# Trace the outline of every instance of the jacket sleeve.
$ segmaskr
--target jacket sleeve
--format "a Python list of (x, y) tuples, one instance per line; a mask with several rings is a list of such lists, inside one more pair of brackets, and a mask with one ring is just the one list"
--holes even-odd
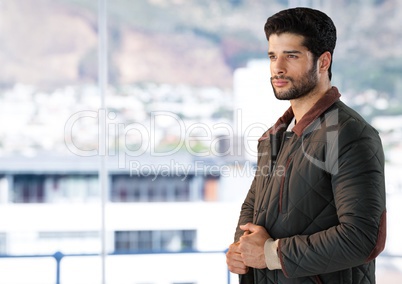
[[(238, 222), (235, 234), (234, 240), (236, 243), (243, 234), (243, 230), (240, 230), (239, 226), (253, 221), (254, 212), (254, 208), (257, 195), (256, 193), (257, 181), (258, 176), (262, 176), (263, 174), (261, 171), (264, 167), (260, 164), (266, 161), (262, 158), (270, 152), (270, 148), (263, 146), (266, 144), (259, 142), (257, 148), (258, 148), (257, 169), (254, 175), (254, 178), (251, 184), (250, 188), (242, 205)], [(264, 133), (263, 137), (267, 134), (269, 130)]]
[(237, 242), (241, 236), (242, 236), (243, 232), (238, 226), (243, 225), (249, 222), (253, 222), (254, 207), (255, 195), (255, 189), (256, 177), (254, 177), (250, 188), (242, 205), (238, 222), (236, 229), (234, 241)]
[(331, 151), (337, 151), (337, 158), (333, 165), (331, 179), (334, 201), (339, 221), (337, 225), (311, 235), (298, 235), (287, 238), (279, 239), (279, 256), (281, 260), (282, 269), (286, 276), (290, 278), (315, 275), (333, 272), (361, 265), (374, 259), (384, 249), (386, 232), (385, 182), (384, 177), (384, 156), (381, 141), (376, 131), (370, 126), (351, 119), (338, 129), (337, 143), (333, 143)]
[[(255, 198), (255, 188), (256, 178), (254, 177), (253, 181), (244, 201), (241, 207), (240, 215), (236, 229), (234, 240), (236, 243), (243, 234), (243, 231), (239, 227), (239, 226), (253, 221), (254, 204)], [(239, 284), (254, 284), (254, 272), (253, 268), (249, 268), (248, 273), (239, 276)]]
[[(264, 148), (260, 142), (258, 145), (258, 159), (257, 163), (258, 165), (255, 175), (245, 199), (241, 207), (241, 210), (235, 234), (234, 240), (236, 243), (243, 234), (243, 231), (238, 227), (240, 226), (253, 221), (254, 217), (254, 209), (256, 198), (256, 193), (257, 177), (261, 175), (260, 171), (261, 167), (260, 163), (265, 162), (260, 158), (265, 155), (267, 150), (265, 146)], [(251, 284), (255, 283), (254, 280), (254, 268), (249, 268), (248, 272), (243, 275), (239, 275), (239, 284)]]

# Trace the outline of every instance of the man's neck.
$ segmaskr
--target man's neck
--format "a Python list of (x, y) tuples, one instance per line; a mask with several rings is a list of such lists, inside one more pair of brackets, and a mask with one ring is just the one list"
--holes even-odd
[(316, 102), (324, 96), (327, 91), (331, 88), (331, 84), (326, 84), (322, 86), (319, 85), (311, 92), (305, 96), (290, 101), (291, 105), (295, 118), (296, 123), (301, 120), (304, 115), (314, 106)]

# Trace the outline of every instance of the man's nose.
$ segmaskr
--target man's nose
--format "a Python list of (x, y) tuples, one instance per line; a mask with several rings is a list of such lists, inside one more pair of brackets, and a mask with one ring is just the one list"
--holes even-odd
[(286, 72), (286, 68), (285, 64), (284, 59), (283, 59), (279, 57), (279, 58), (276, 59), (275, 62), (271, 63), (273, 64), (272, 68), (273, 66), (272, 70), (274, 74), (273, 75), (277, 76), (284, 75)]

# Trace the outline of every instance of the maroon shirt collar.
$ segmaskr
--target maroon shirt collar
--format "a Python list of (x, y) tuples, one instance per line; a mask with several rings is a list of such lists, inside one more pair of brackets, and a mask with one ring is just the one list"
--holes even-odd
[[(331, 87), (323, 97), (316, 102), (316, 103), (302, 118), (291, 130), (300, 138), (302, 134), (306, 127), (308, 126), (340, 98), (341, 95), (336, 87)], [(278, 119), (274, 126), (267, 131), (259, 140), (260, 141), (267, 139), (269, 136), (269, 134), (274, 134), (281, 131), (285, 131), (290, 123), (294, 117), (293, 109), (290, 106), (289, 109), (284, 113), (282, 117)]]

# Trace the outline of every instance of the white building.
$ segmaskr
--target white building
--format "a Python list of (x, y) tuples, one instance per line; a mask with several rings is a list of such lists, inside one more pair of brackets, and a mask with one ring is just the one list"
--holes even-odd
[[(0, 168), (0, 254), (11, 256), (27, 256), (20, 258), (0, 257), (0, 283), (8, 284), (17, 283), (54, 283), (57, 277), (61, 283), (101, 283), (102, 259), (100, 255), (104, 244), (107, 253), (105, 270), (107, 283), (170, 283), (227, 283), (228, 275), (224, 252), (232, 241), (242, 198), (245, 194), (252, 173), (249, 168), (241, 170), (238, 165), (223, 164), (220, 160), (194, 159), (189, 155), (177, 155), (166, 158), (143, 156), (127, 161), (128, 168), (120, 169), (116, 160), (109, 159), (109, 187), (105, 209), (105, 220), (102, 220), (102, 209), (97, 175), (98, 159), (89, 157), (39, 158), (3, 158)], [(245, 186), (240, 188), (238, 183), (230, 180), (237, 175)], [(105, 244), (102, 243), (102, 221), (106, 226)], [(60, 274), (57, 274), (57, 258), (59, 262)]]
[(280, 101), (275, 98), (270, 81), (269, 60), (253, 60), (248, 63), (246, 67), (237, 69), (234, 74), (234, 89), (233, 87), (235, 101), (234, 106), (234, 126), (238, 135), (244, 138), (245, 157), (254, 161), (256, 160), (256, 150), (258, 138), (283, 115), (290, 105), (288, 101)]

